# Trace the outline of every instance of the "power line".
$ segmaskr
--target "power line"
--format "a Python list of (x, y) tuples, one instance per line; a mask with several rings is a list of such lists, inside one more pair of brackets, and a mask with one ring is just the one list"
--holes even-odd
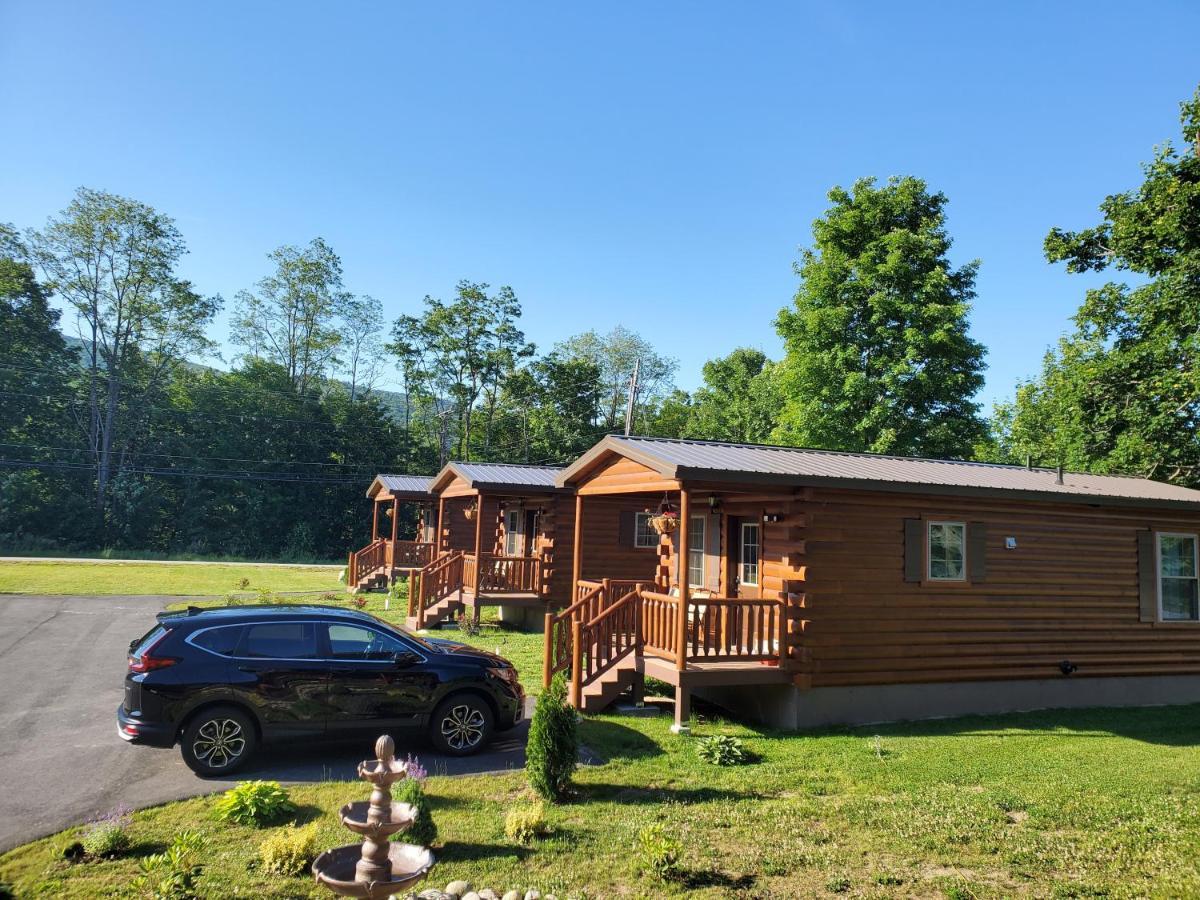
[[(207, 479), (274, 482), (307, 484), (361, 485), (360, 477), (329, 477), (298, 475), (291, 473), (278, 473), (188, 470), (148, 467), (123, 467), (117, 470), (117, 475), (126, 474), (169, 477), (187, 477)], [(35, 461), (0, 458), (0, 466), (43, 470), (91, 472), (94, 468), (91, 464), (54, 461)]]

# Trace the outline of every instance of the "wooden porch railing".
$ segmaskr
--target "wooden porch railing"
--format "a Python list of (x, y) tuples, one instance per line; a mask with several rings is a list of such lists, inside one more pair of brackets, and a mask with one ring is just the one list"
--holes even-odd
[(362, 578), (385, 566), (387, 557), (386, 541), (379, 538), (360, 550), (350, 553), (347, 572), (347, 588), (353, 590)]
[(480, 592), (497, 593), (540, 593), (542, 582), (542, 572), (541, 559), (536, 556), (506, 556), (491, 554), (482, 554), (480, 560), (478, 588)]
[(433, 562), (435, 555), (435, 546), (432, 542), (410, 541), (398, 541), (388, 541), (388, 566), (395, 568), (420, 569)]
[(452, 551), (439, 557), (416, 573), (410, 590), (408, 615), (418, 619), (418, 627), (424, 627), (424, 612), (455, 591), (462, 590), (465, 564), (464, 556), (461, 551)]
[(462, 589), (468, 592), (474, 592), (477, 581), (478, 569), (478, 560), (475, 554), (463, 554), (462, 555), (463, 564), (462, 569)]
[(683, 669), (690, 662), (767, 662), (781, 660), (784, 608), (782, 600), (717, 597), (688, 598), (682, 632), (679, 626), (681, 599), (635, 583), (618, 595), (614, 586), (631, 584), (606, 580), (599, 582), (583, 582), (577, 602), (560, 613), (546, 615), (544, 678), (546, 686), (558, 671), (571, 671), (571, 699), (577, 706), (581, 688), (628, 654), (638, 652), (673, 661)]

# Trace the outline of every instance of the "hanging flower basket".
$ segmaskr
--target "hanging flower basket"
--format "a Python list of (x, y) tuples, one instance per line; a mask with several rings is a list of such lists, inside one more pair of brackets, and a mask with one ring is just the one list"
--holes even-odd
[(464, 513), (465, 518), (469, 521), (473, 521), (476, 515), (478, 505), (473, 503), (465, 508)]
[(649, 521), (650, 526), (660, 535), (674, 532), (677, 528), (679, 519), (677, 513), (672, 510), (667, 510), (651, 517)]

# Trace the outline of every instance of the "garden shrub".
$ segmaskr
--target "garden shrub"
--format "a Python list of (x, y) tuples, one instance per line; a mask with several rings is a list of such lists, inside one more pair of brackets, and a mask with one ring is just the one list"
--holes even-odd
[(409, 804), (416, 808), (416, 817), (409, 829), (395, 836), (395, 840), (429, 846), (436, 840), (438, 832), (437, 826), (433, 818), (429, 800), (424, 789), (424, 781), (427, 773), (416, 758), (409, 756), (406, 761), (407, 777), (393, 788), (393, 800)]
[(300, 828), (291, 823), (267, 837), (260, 846), (260, 857), (263, 871), (270, 874), (289, 876), (304, 874), (315, 857), (317, 844), (316, 840), (317, 824), (315, 822)]
[(243, 781), (222, 795), (216, 802), (216, 814), (221, 820), (260, 828), (278, 822), (295, 811), (295, 807), (290, 801), (287, 793), (277, 781)]
[(719, 766), (730, 766), (743, 764), (749, 759), (743, 743), (739, 738), (728, 735), (715, 735), (701, 739), (697, 744), (697, 754), (703, 760), (711, 764)]
[(511, 808), (505, 818), (505, 834), (509, 839), (522, 844), (529, 844), (548, 833), (545, 810), (545, 805), (541, 802), (518, 804)]
[(667, 833), (662, 824), (656, 823), (642, 829), (638, 834), (637, 845), (637, 857), (640, 871), (664, 881), (679, 879), (682, 873), (680, 861), (682, 847), (679, 841)]
[(201, 855), (205, 848), (203, 836), (194, 831), (184, 831), (175, 836), (166, 851), (143, 858), (139, 864), (140, 875), (131, 884), (136, 896), (153, 900), (195, 900), (198, 896), (196, 882), (202, 873)]
[(86, 855), (95, 859), (116, 857), (125, 852), (131, 844), (126, 830), (132, 822), (131, 810), (123, 804), (108, 813), (91, 821), (87, 830), (79, 843)]
[(577, 765), (578, 751), (577, 722), (576, 711), (567, 703), (567, 689), (564, 674), (558, 673), (548, 688), (539, 696), (531, 722), (526, 752), (526, 771), (529, 784), (540, 797), (552, 801), (559, 799), (565, 794)]

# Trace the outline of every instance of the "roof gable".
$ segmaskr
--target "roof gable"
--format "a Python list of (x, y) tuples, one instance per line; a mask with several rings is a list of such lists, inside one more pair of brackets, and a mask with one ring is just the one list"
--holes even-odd
[(556, 467), (495, 463), (449, 462), (431, 481), (430, 490), (434, 492), (443, 491), (457, 479), (461, 481), (464, 487), (474, 490), (486, 489), (501, 490), (528, 489), (542, 494), (559, 490), (556, 480), (562, 468)]

